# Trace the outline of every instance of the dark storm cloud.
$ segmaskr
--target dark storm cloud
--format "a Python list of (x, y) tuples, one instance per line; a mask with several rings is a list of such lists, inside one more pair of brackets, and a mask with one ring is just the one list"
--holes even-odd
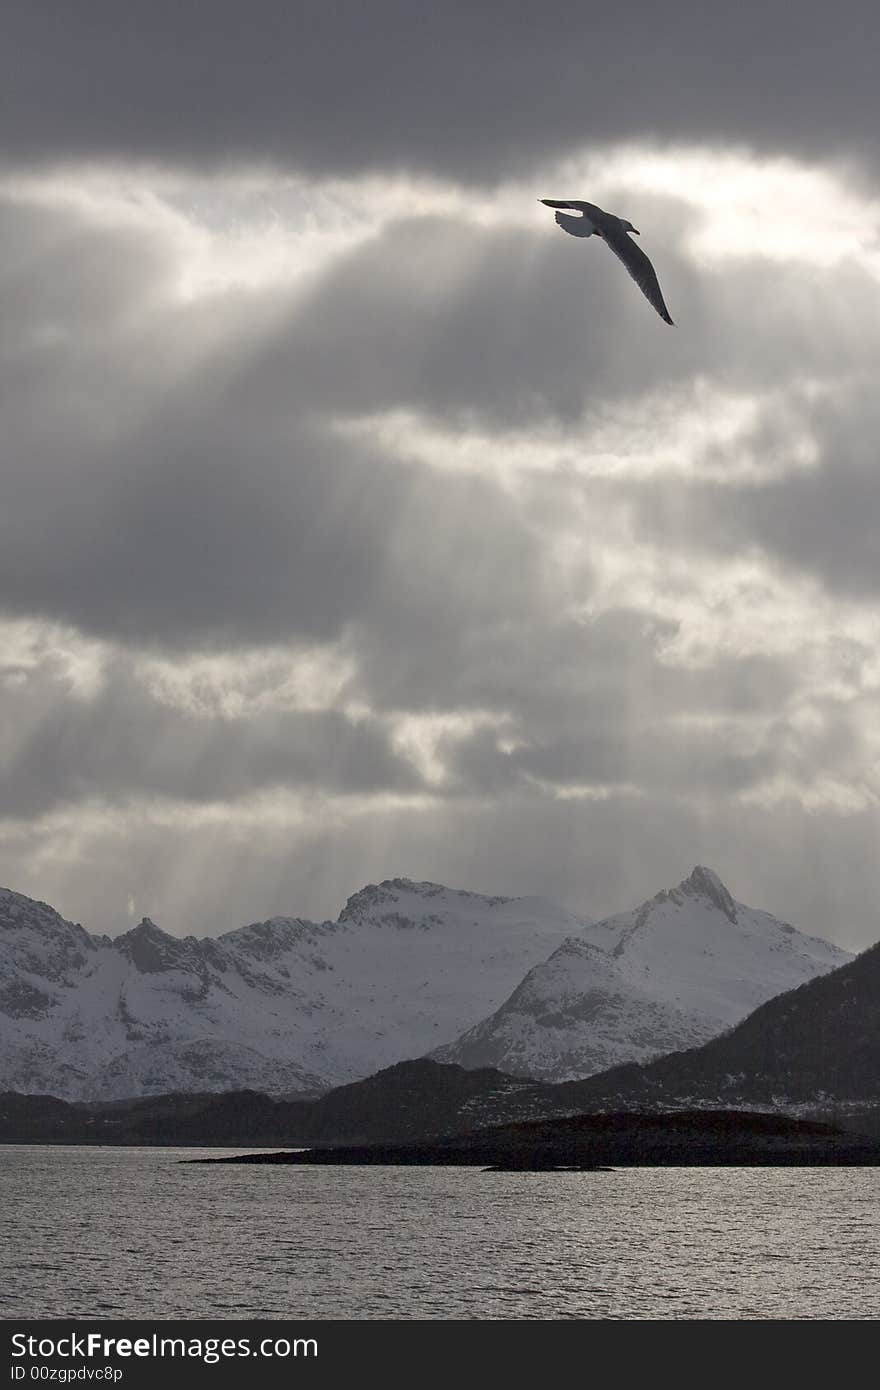
[(274, 391), (281, 373), (300, 383), (309, 400), (329, 410), (354, 414), (406, 406), (448, 418), (449, 414), (483, 418), (491, 427), (515, 427), (548, 417), (571, 422), (591, 400), (635, 394), (650, 383), (672, 387), (690, 377), (706, 359), (702, 349), (712, 335), (694, 272), (669, 248), (664, 253), (665, 278), (689, 324), (689, 334), (661, 339), (665, 331), (616, 261), (600, 247), (597, 255), (584, 254), (583, 244), (561, 236), (551, 222), (539, 231), (466, 225), (451, 218), (421, 217), (391, 223), (382, 233), (335, 263), (308, 297), (259, 369), (264, 390)]
[(593, 408), (637, 404), (651, 392), (669, 398), (699, 378), (728, 391), (759, 394), (777, 385), (849, 376), (863, 368), (866, 351), (880, 349), (880, 326), (864, 311), (877, 285), (869, 271), (853, 263), (826, 267), (753, 255), (696, 264), (681, 244), (697, 217), (679, 201), (642, 194), (638, 200), (665, 289), (683, 328), (673, 333), (655, 316), (617, 261), (604, 247), (561, 235), (550, 219), (544, 228), (469, 225), (452, 217), (428, 216), (392, 221), (368, 241), (337, 257), (274, 331), (243, 377), (239, 389), (248, 409), (270, 414), (293, 395), (311, 410), (334, 418), (411, 409), (446, 423), (502, 431), (551, 422), (569, 428)]
[(610, 705), (598, 710), (587, 695), (579, 719), (556, 727), (535, 719), (523, 732), (524, 743), (508, 751), (491, 733), (481, 730), (448, 750), (448, 768), (462, 789), (489, 794), (524, 788), (535, 782), (552, 789), (612, 789), (696, 803), (708, 798), (714, 805), (782, 779), (793, 792), (807, 792), (826, 776), (858, 780), (871, 752), (852, 710), (829, 703), (817, 704), (815, 725), (806, 731), (768, 705), (759, 721), (738, 720), (709, 705), (690, 711), (691, 719), (642, 707), (624, 712)]
[[(393, 625), (355, 629), (350, 648), (357, 658), (356, 690), (375, 708), (449, 713), (459, 708), (507, 713), (522, 728), (541, 732), (596, 728), (603, 735), (651, 721), (707, 714), (738, 720), (757, 719), (782, 706), (799, 686), (797, 671), (786, 656), (717, 654), (709, 665), (685, 666), (664, 660), (664, 651), (678, 627), (645, 611), (615, 608), (588, 620), (552, 612), (552, 599), (534, 616), (519, 614), (500, 624), (464, 623), (420, 644), (415, 633), (409, 646), (395, 642)], [(413, 660), (413, 643), (419, 659)]]
[(0, 350), (9, 351), (19, 343), (23, 326), (35, 331), (52, 326), (76, 325), (78, 346), (90, 347), (99, 336), (113, 330), (120, 316), (142, 310), (151, 293), (164, 283), (167, 273), (167, 254), (139, 229), (89, 227), (63, 210), (1, 202), (0, 207), (0, 247), (2, 251), (0, 278), (3, 312), (0, 321)]
[[(117, 456), (93, 457), (79, 470), (23, 480), (16, 512), (0, 525), (0, 584), (7, 612), (58, 617), (84, 630), (135, 644), (221, 646), (304, 638), (327, 640), (340, 636), (348, 624), (375, 614), (409, 612), (417, 623), (497, 617), (518, 600), (529, 606), (529, 578), (536, 564), (536, 545), (512, 506), (491, 485), (473, 479), (440, 480), (425, 467), (407, 467), (301, 429), (281, 441), (254, 437), (223, 416), (188, 422), (156, 418), (142, 437), (125, 441), (124, 466), (116, 470)], [(504, 578), (506, 563), (515, 558), (519, 567), (510, 579)]]
[(880, 413), (873, 385), (860, 381), (802, 410), (818, 455), (813, 465), (768, 481), (733, 484), (684, 483), (668, 480), (637, 489), (630, 495), (640, 534), (665, 544), (686, 538), (693, 549), (727, 555), (762, 552), (775, 566), (813, 578), (830, 594), (858, 601), (874, 601), (880, 589), (880, 528)]
[(451, 735), (441, 740), (437, 749), (457, 790), (490, 794), (536, 781), (563, 789), (583, 786), (633, 788), (674, 797), (733, 796), (781, 776), (804, 788), (835, 768), (856, 775), (867, 750), (851, 707), (813, 701), (814, 719), (806, 729), (797, 726), (787, 711), (802, 693), (797, 658), (717, 655), (708, 665), (690, 667), (664, 661), (663, 650), (672, 630), (643, 612), (612, 611), (589, 623), (548, 621), (544, 632), (519, 630), (496, 635), (481, 654), (461, 654), (458, 668), (447, 658), (447, 679), (438, 673), (434, 696), (507, 712), (508, 720), (500, 731), (481, 727), (464, 739)]
[(235, 800), (254, 792), (275, 789), (353, 793), (418, 789), (420, 781), (411, 765), (392, 750), (386, 728), (373, 719), (353, 722), (337, 711), (257, 710), (236, 717), (182, 710), (161, 702), (140, 682), (123, 658), (108, 667), (101, 690), (92, 698), (72, 698), (68, 685), (49, 664), (0, 689), (2, 720), (10, 734), (8, 749), (0, 748), (2, 793), (0, 816), (17, 818), (35, 816), (63, 805), (96, 798), (111, 804), (156, 796), (193, 803)]
[[(685, 387), (696, 372), (712, 372), (731, 389), (746, 390), (785, 380), (793, 358), (807, 375), (852, 371), (852, 335), (839, 314), (824, 333), (804, 341), (799, 313), (806, 294), (827, 304), (833, 284), (809, 270), (746, 266), (710, 277), (719, 297), (711, 316), (692, 269), (667, 253), (678, 301), (691, 317), (687, 334), (665, 334), (616, 262), (561, 236), (461, 226), (450, 219), (424, 218), (397, 223), (330, 265), (306, 297), (243, 292), (206, 306), (173, 302), (174, 248), (155, 231), (97, 230), (74, 213), (6, 207), (0, 230), (7, 253), (0, 273), (4, 502), (0, 523), (0, 595), (7, 612), (55, 617), (132, 643), (217, 645), (338, 637), (350, 623), (368, 621), (426, 646), (425, 671), (463, 624), (475, 653), (486, 639), (479, 629), (507, 614), (540, 616), (554, 601), (541, 577), (540, 501), (526, 514), (490, 479), (444, 475), (333, 432), (328, 421), (400, 408), (496, 430), (549, 419), (568, 423), (593, 404)], [(868, 282), (851, 271), (839, 293), (857, 315)], [(739, 351), (745, 304), (756, 338)], [(590, 592), (587, 559), (576, 600)], [(766, 454), (773, 424), (752, 449)]]
[[(806, 293), (827, 303), (833, 285), (809, 269), (729, 264), (711, 279), (720, 299), (710, 318), (684, 262), (675, 262), (696, 321), (685, 335), (668, 335), (600, 246), (592, 257), (570, 239), (461, 226), (450, 219), (425, 218), (396, 223), (330, 265), (305, 297), (236, 294), (210, 306), (175, 304), (170, 296), (174, 255), (161, 237), (96, 231), (73, 214), (21, 208), (6, 212), (5, 235), (12, 250), (0, 282), (5, 432), (2, 446), (6, 505), (0, 518), (0, 597), (7, 612), (58, 619), (131, 646), (217, 647), (293, 641), (342, 642), (357, 661), (356, 691), (373, 707), (399, 711), (489, 710), (529, 731), (529, 752), (493, 760), (491, 776), (510, 777), (512, 768), (554, 778), (568, 740), (607, 737), (606, 760), (621, 727), (681, 713), (720, 714), (739, 698), (769, 709), (791, 689), (787, 666), (718, 662), (714, 674), (678, 676), (656, 658), (664, 627), (648, 614), (613, 615), (587, 625), (558, 612), (587, 604), (593, 588), (592, 545), (602, 546), (602, 519), (616, 499), (632, 507), (647, 535), (694, 552), (760, 542), (815, 564), (826, 554), (869, 575), (872, 445), (860, 444), (857, 488), (833, 495), (834, 470), (788, 478), (771, 488), (587, 481), (580, 488), (583, 523), (578, 574), (563, 580), (549, 558), (557, 534), (572, 524), (550, 481), (535, 480), (519, 501), (488, 478), (441, 473), (334, 431), (333, 420), (399, 407), (489, 428), (576, 415), (618, 393), (638, 409), (643, 392), (682, 387), (701, 368), (738, 391), (783, 383), (802, 334), (799, 309)], [(853, 348), (839, 317), (797, 355), (810, 374), (851, 373)], [(730, 451), (766, 459), (786, 451), (785, 425), (770, 411)], [(868, 281), (847, 270), (842, 295), (856, 315)], [(746, 314), (761, 325), (747, 352), (734, 352)], [(803, 405), (798, 418), (813, 433), (826, 429), (819, 407)], [(616, 780), (633, 775), (620, 750)], [(721, 474), (727, 462), (720, 444), (711, 468)]]
[(211, 6), (140, 0), (125, 6), (102, 0), (71, 5), (58, 0), (12, 0), (5, 6), (0, 85), (3, 94), (2, 149), (9, 160), (104, 156), (194, 163), (267, 160), (320, 173), (406, 166), (473, 180), (492, 180), (575, 146), (638, 138), (738, 142), (804, 155), (876, 158), (876, 53), (880, 47), (880, 15), (870, 0), (833, 6), (772, 0), (745, 6), (706, 5), (699, 0), (636, 0), (618, 9), (569, 1), (422, 4), (404, 0), (281, 3), (277, 0), (216, 0)]
[[(680, 386), (738, 330), (734, 300), (756, 305), (769, 329), (735, 367), (738, 389), (785, 380), (782, 344), (796, 341), (799, 318), (766, 308), (768, 268), (739, 267), (715, 314), (698, 325), (660, 354), (652, 343), (663, 328), (595, 256), (579, 264), (574, 295), (568, 243), (426, 218), (397, 223), (331, 265), (305, 297), (231, 296), (221, 310), (174, 305), (170, 292), (173, 256), (157, 239), (89, 230), (74, 214), (7, 212), (8, 268), (0, 284), (4, 312), (6, 508), (0, 521), (0, 580), (6, 612), (62, 620), (130, 647), (217, 648), (301, 641), (335, 644), (356, 663), (349, 694), (385, 713), (488, 713), (514, 738), (509, 752), (491, 728), (440, 739), (454, 797), (536, 780), (557, 785), (642, 783), (675, 794), (736, 792), (776, 773), (804, 781), (807, 742), (785, 725), (778, 737), (749, 730), (783, 708), (798, 684), (789, 659), (719, 658), (704, 670), (677, 669), (661, 656), (676, 627), (646, 612), (614, 611), (587, 622), (577, 617), (593, 593), (592, 522), (622, 500), (667, 544), (702, 551), (788, 524), (784, 505), (747, 514), (766, 489), (572, 481), (584, 514), (578, 567), (564, 578), (549, 558), (557, 535), (573, 523), (552, 479), (533, 478), (518, 501), (491, 479), (439, 472), (337, 432), (333, 420), (399, 408), (495, 427), (581, 414), (586, 403)], [(414, 775), (388, 752), (383, 732), (351, 731), (337, 716), (195, 722), (169, 713), (119, 672), (98, 702), (51, 715), (20, 744), (8, 771), (14, 805), (43, 809), (76, 795), (161, 794), (198, 800), (236, 797), (278, 775), (283, 785), (320, 784), (328, 790), (415, 785)], [(764, 457), (786, 448), (785, 427), (770, 412), (734, 448)], [(833, 332), (814, 348), (813, 367), (849, 371)], [(304, 749), (326, 750), (337, 740), (345, 754), (340, 771), (329, 756), (308, 763)], [(602, 308), (603, 335), (590, 329), (583, 303), (592, 296)], [(813, 433), (825, 427), (818, 406), (801, 412)], [(790, 270), (794, 297), (809, 276)], [(707, 519), (693, 526), (692, 498)], [(803, 486), (789, 476), (778, 496)]]
[[(171, 252), (148, 237), (95, 231), (70, 214), (13, 209), (0, 229), (13, 249), (0, 277), (4, 499), (0, 523), (0, 601), (8, 613), (53, 617), (133, 644), (257, 644), (285, 638), (330, 639), (364, 614), (408, 612), (414, 625), (495, 618), (510, 606), (528, 609), (538, 558), (537, 542), (509, 499), (482, 478), (442, 478), (425, 466), (395, 461), (328, 431), (322, 412), (358, 393), (358, 359), (347, 351), (345, 319), (338, 317), (335, 336), (310, 346), (311, 322), (283, 329), (296, 347), (273, 358), (266, 342), (277, 342), (277, 309), (272, 296), (228, 297), (220, 334), (209, 310), (176, 306), (170, 301)], [(371, 306), (354, 304), (348, 323), (357, 337)]]
[[(53, 493), (40, 495), (37, 482), (4, 528), (0, 578), (6, 611), (59, 617), (87, 631), (139, 644), (224, 646), (303, 638), (326, 640), (339, 636), (347, 624), (373, 612), (410, 610), (421, 623), (446, 606), (455, 614), (498, 615), (520, 595), (526, 603), (535, 546), (513, 510), (490, 486), (468, 479), (443, 484), (425, 468), (407, 468), (304, 432), (277, 443), (254, 439), (223, 420), (179, 434), (168, 420), (155, 422), (146, 439), (127, 441), (124, 472), (94, 480), (99, 495), (77, 496), (77, 478), (56, 477)], [(516, 555), (521, 569), (509, 583), (502, 578), (505, 562)], [(472, 584), (484, 574), (490, 581), (473, 598)], [(33, 535), (42, 537), (38, 555), (33, 550)]]
[[(379, 624), (359, 634), (357, 689), (372, 706), (445, 713), (463, 709), (495, 713), (499, 723), (463, 734), (455, 730), (440, 735), (434, 753), (449, 775), (444, 791), (453, 797), (525, 793), (528, 786), (633, 788), (674, 797), (730, 797), (779, 778), (803, 789), (835, 771), (855, 776), (868, 753), (852, 708), (813, 699), (813, 720), (803, 729), (789, 715), (803, 696), (802, 656), (716, 655), (706, 664), (690, 666), (668, 661), (664, 652), (676, 629), (647, 612), (612, 609), (589, 621), (545, 613), (540, 621), (510, 621), (493, 629), (464, 625), (445, 642), (395, 644)], [(854, 672), (867, 654), (853, 652)]]
[(591, 719), (589, 709), (582, 727), (548, 733), (534, 732), (528, 746), (505, 754), (484, 732), (466, 741), (455, 750), (451, 765), (475, 789), (497, 792), (533, 780), (560, 789), (592, 787), (597, 788), (638, 789), (660, 795), (698, 797), (703, 793), (734, 795), (770, 778), (778, 770), (776, 754), (771, 743), (749, 754), (727, 746), (731, 733), (722, 726), (708, 730), (699, 728), (687, 729), (665, 723), (624, 726), (618, 719), (610, 729)]
[[(251, 681), (257, 702), (240, 715), (223, 714), (215, 704), (192, 708), (168, 705), (126, 656), (108, 660), (96, 693), (74, 695), (65, 669), (49, 652), (37, 666), (0, 667), (0, 712), (6, 735), (0, 748), (3, 794), (0, 815), (16, 818), (39, 815), (85, 799), (122, 804), (143, 797), (211, 804), (274, 788), (335, 794), (428, 791), (442, 800), (509, 792), (536, 782), (559, 786), (640, 786), (675, 796), (741, 791), (779, 772), (807, 785), (819, 773), (864, 755), (847, 710), (830, 706), (805, 735), (776, 715), (796, 689), (795, 664), (769, 658), (729, 658), (695, 671), (662, 663), (661, 642), (671, 631), (645, 614), (623, 611), (606, 614), (589, 624), (547, 620), (547, 629), (506, 624), (494, 636), (487, 630), (484, 650), (471, 646), (443, 646), (424, 683), (421, 669), (433, 652), (431, 634), (401, 627), (394, 648), (402, 658), (390, 687), (377, 678), (384, 656), (393, 661), (391, 645), (349, 687), (360, 705), (389, 703), (399, 712), (452, 713), (475, 708), (496, 719), (496, 728), (440, 733), (434, 754), (448, 776), (428, 789), (415, 766), (393, 747), (390, 723), (380, 714), (352, 720), (340, 712), (266, 708), (258, 698), (271, 694), (278, 672)], [(378, 623), (369, 631), (380, 642), (384, 631)]]

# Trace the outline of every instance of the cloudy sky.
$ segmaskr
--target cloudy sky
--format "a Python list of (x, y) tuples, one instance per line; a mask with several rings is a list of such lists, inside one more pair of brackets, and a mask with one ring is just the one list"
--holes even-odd
[[(0, 883), (48, 901), (92, 929), (117, 933), (145, 913), (174, 933), (212, 933), (279, 912), (333, 918), (361, 884), (400, 874), (488, 892), (544, 893), (593, 916), (628, 907), (707, 862), (738, 897), (856, 949), (876, 939), (880, 873), (880, 459), (880, 165), (875, 84), (880, 18), (876, 4), (791, 4), (587, 3), (217, 0), (212, 3), (6, 0), (0, 77)], [(664, 325), (602, 244), (562, 236), (538, 198), (588, 198), (635, 222), (677, 325)]]

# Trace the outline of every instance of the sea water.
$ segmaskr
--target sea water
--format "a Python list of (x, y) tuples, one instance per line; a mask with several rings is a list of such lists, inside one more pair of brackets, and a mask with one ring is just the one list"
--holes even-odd
[(5, 1317), (35, 1318), (660, 1319), (875, 1318), (880, 1306), (880, 1170), (867, 1168), (622, 1168), (609, 1172), (496, 1173), (443, 1167), (185, 1166), (178, 1159), (217, 1154), (217, 1150), (0, 1145), (0, 1312)]

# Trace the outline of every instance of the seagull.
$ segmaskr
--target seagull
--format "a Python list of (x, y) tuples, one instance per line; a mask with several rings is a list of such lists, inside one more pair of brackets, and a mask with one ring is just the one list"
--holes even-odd
[(572, 209), (580, 216), (570, 216), (561, 211), (556, 212), (555, 219), (562, 229), (574, 236), (585, 237), (595, 235), (603, 239), (622, 262), (645, 296), (666, 324), (673, 324), (664, 300), (655, 271), (648, 257), (632, 240), (629, 234), (641, 235), (632, 224), (588, 202), (539, 199), (544, 205), (557, 209)]

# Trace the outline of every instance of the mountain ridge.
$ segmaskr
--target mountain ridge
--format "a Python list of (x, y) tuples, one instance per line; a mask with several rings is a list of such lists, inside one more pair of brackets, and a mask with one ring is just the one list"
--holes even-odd
[(4, 889), (0, 894), (0, 1088), (51, 1093), (71, 1100), (249, 1088), (275, 1096), (327, 1090), (419, 1054), (544, 1080), (566, 1080), (702, 1042), (738, 1020), (765, 998), (849, 958), (847, 953), (735, 901), (713, 870), (698, 865), (688, 878), (633, 910), (593, 924), (543, 899), (486, 895), (406, 878), (385, 879), (351, 894), (335, 922), (276, 916), (210, 937), (172, 936), (146, 917), (114, 938), (93, 936), (46, 905)]
[(0, 898), (0, 1086), (23, 1091), (47, 1091), (72, 1099), (251, 1086), (275, 1094), (326, 1089), (452, 1038), (503, 998), (527, 969), (585, 922), (562, 909), (533, 900), (484, 895), (401, 878), (370, 885), (350, 897), (337, 922), (276, 917), (225, 932), (217, 937), (172, 936), (147, 918), (114, 938), (92, 936), (48, 906), (6, 889)]

